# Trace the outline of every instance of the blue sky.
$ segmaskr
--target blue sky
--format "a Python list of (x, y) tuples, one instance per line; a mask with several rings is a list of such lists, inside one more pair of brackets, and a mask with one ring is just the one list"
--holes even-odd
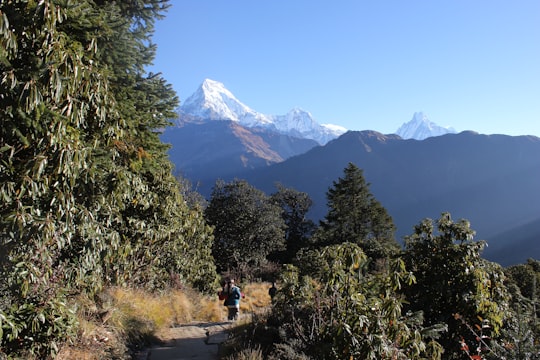
[(486, 134), (531, 135), (540, 136), (540, 1), (460, 0), (443, 1), (425, 0), (342, 0), (338, 1), (302, 0), (171, 0), (172, 5), (165, 18), (157, 23), (153, 40), (158, 46), (152, 72), (160, 71), (173, 86), (182, 101), (194, 92), (206, 77), (222, 82), (238, 99), (253, 109), (266, 114), (282, 115), (296, 106), (309, 111), (318, 122), (338, 124), (352, 130), (374, 130), (392, 134), (401, 124), (410, 120), (415, 112), (421, 111), (437, 124)]

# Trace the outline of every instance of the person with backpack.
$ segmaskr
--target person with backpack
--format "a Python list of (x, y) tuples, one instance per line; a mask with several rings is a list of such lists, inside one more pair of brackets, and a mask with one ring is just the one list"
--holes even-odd
[(275, 296), (277, 292), (276, 282), (272, 282), (272, 286), (269, 288), (268, 293), (272, 300)]
[(238, 319), (240, 306), (240, 299), (244, 297), (239, 287), (235, 285), (234, 279), (229, 279), (231, 280), (227, 281), (223, 288), (218, 294), (220, 300), (224, 300), (224, 306), (226, 306), (228, 310), (228, 320), (232, 321)]

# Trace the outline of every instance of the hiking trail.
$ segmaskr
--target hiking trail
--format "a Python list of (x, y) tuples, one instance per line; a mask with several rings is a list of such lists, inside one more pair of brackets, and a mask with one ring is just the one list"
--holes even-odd
[(136, 356), (135, 360), (185, 360), (189, 359), (204, 360), (218, 360), (219, 345), (228, 338), (228, 332), (231, 326), (231, 322), (196, 322), (177, 325), (166, 330), (160, 337), (164, 343), (145, 349)]

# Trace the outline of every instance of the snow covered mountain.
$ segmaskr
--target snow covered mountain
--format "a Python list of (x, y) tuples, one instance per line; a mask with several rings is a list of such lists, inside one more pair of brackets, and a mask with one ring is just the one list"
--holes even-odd
[(261, 128), (296, 137), (315, 140), (322, 145), (346, 132), (348, 130), (338, 125), (326, 124), (318, 124), (309, 112), (296, 108), (283, 115), (268, 115), (257, 112), (241, 102), (220, 82), (206, 78), (197, 91), (187, 98), (180, 108), (180, 114), (203, 120), (229, 120), (237, 122), (241, 125), (250, 128)]
[(415, 112), (413, 118), (408, 122), (403, 124), (395, 133), (404, 139), (410, 139), (423, 140), (429, 137), (438, 136), (443, 135), (449, 133), (456, 133), (456, 130), (450, 127), (444, 127), (440, 126), (429, 120), (425, 114), (421, 112)]

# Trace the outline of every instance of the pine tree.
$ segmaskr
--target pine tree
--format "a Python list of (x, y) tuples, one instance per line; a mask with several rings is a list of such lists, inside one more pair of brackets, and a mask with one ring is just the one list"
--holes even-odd
[(348, 242), (358, 244), (370, 258), (379, 259), (387, 257), (398, 250), (398, 245), (394, 238), (395, 227), (389, 214), (370, 192), (369, 185), (364, 179), (362, 170), (350, 162), (344, 170), (344, 177), (333, 182), (333, 186), (327, 191), (328, 212), (321, 224), (319, 230), (315, 235), (317, 242), (324, 244), (338, 244)]

